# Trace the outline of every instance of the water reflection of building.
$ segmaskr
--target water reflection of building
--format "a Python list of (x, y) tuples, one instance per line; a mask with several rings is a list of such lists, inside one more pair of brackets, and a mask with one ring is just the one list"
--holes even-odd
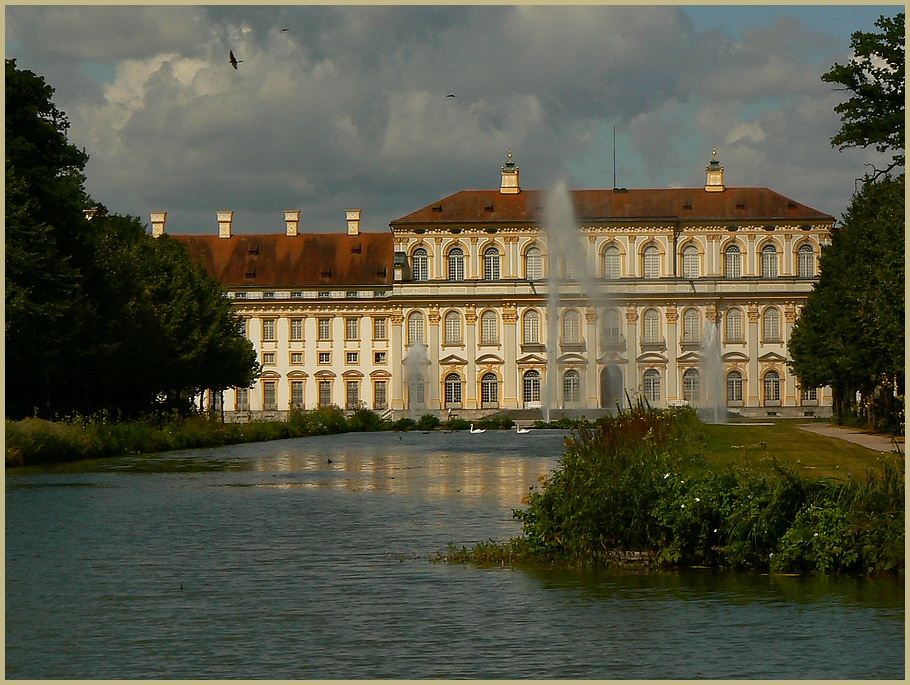
[[(225, 392), (227, 415), (333, 404), (349, 409), (359, 406), (400, 414), (452, 413), (471, 418), (499, 411), (537, 410), (547, 403), (554, 411), (594, 411), (640, 396), (657, 406), (704, 402), (706, 355), (702, 342), (714, 325), (719, 339), (721, 399), (726, 408), (749, 416), (799, 416), (828, 413), (831, 401), (827, 389), (799, 388), (787, 365), (786, 343), (800, 309), (816, 281), (820, 248), (829, 241), (834, 218), (765, 188), (727, 187), (716, 153), (706, 167), (706, 184), (699, 188), (575, 190), (568, 192), (579, 237), (577, 251), (556, 250), (556, 227), (545, 226), (547, 192), (523, 189), (510, 151), (498, 189), (457, 192), (390, 223), (391, 233), (360, 232), (360, 211), (347, 211), (347, 233), (298, 235), (299, 212), (285, 212), (286, 235), (231, 235), (231, 212), (219, 213), (219, 236), (178, 236), (220, 281), (234, 300), (265, 371), (253, 389)], [(164, 213), (152, 214), (153, 234), (164, 233)], [(548, 364), (556, 392), (547, 400)], [(561, 296), (555, 305), (548, 297), (555, 287)]]

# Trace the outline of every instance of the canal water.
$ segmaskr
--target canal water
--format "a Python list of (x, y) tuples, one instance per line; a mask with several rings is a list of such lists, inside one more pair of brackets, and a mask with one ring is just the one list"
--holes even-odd
[(448, 545), (518, 536), (521, 527), (510, 517), (531, 485), (557, 465), (564, 433), (490, 431), (475, 435), (465, 432), (351, 434), (84, 462), (53, 467), (6, 469), (6, 677), (10, 679), (426, 679), (625, 679), (702, 678), (751, 679), (904, 678), (904, 584), (890, 580), (804, 578), (711, 572), (633, 573), (479, 568), (430, 561)]

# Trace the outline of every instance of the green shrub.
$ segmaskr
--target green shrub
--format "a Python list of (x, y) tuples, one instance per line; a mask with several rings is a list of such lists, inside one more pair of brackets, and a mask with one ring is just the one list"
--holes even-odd
[(441, 424), (441, 420), (433, 414), (424, 414), (417, 422), (415, 427), (419, 430), (433, 430)]
[(397, 421), (392, 424), (392, 430), (403, 431), (408, 431), (413, 430), (417, 428), (417, 421), (411, 418), (407, 417), (402, 417)]

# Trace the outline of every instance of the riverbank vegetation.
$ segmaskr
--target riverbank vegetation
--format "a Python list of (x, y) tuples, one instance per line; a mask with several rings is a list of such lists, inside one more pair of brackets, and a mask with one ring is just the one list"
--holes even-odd
[(565, 453), (557, 468), (529, 489), (523, 508), (512, 513), (522, 525), (522, 535), (503, 543), (489, 541), (471, 547), (451, 548), (439, 557), (450, 562), (538, 564), (596, 567), (630, 563), (652, 567), (700, 566), (778, 572), (902, 574), (904, 569), (904, 462), (898, 455), (878, 460), (860, 477), (808, 477), (777, 461), (732, 463), (720, 468), (705, 459), (705, 430), (691, 409), (659, 410), (641, 405), (575, 430), (566, 441)]

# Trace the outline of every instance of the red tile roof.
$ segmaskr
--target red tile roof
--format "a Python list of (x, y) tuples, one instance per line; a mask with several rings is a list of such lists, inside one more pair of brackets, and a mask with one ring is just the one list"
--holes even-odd
[[(767, 188), (727, 188), (721, 192), (708, 192), (701, 188), (602, 190), (570, 190), (578, 221), (619, 220), (739, 221), (804, 220), (834, 221), (834, 217), (801, 204)], [(392, 226), (400, 224), (534, 222), (542, 220), (548, 193), (537, 190), (525, 190), (513, 195), (502, 194), (499, 190), (467, 190), (456, 193), (392, 222)]]
[(303, 234), (293, 237), (282, 234), (235, 234), (230, 238), (222, 239), (215, 235), (171, 235), (185, 245), (192, 256), (200, 261), (223, 287), (313, 287), (392, 286), (393, 235), (385, 233), (361, 233), (355, 236), (344, 234)]

